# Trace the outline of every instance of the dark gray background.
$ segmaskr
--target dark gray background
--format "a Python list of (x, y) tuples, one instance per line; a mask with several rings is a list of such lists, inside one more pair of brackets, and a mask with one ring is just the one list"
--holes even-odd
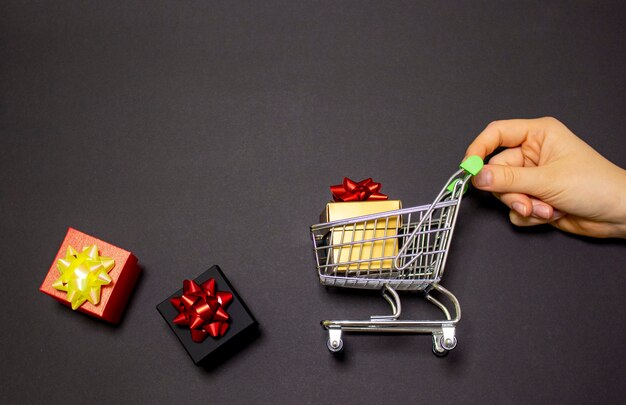
[[(457, 294), (463, 308), (458, 347), (444, 360), (432, 356), (429, 336), (346, 335), (346, 357), (338, 361), (327, 352), (321, 318), (368, 316), (388, 309), (377, 292), (326, 291), (316, 278), (308, 231), (329, 198), (328, 187), (346, 175), (358, 179), (371, 176), (383, 183), (383, 191), (411, 206), (430, 202), (462, 157), (467, 144), (492, 119), (554, 115), (615, 163), (626, 167), (626, 4), (616, 1), (436, 2), (185, 2), (3, 1), (0, 7), (0, 208), (3, 323), (0, 330), (2, 402), (86, 403), (96, 401), (274, 403), (449, 402), (473, 403), (616, 402), (624, 398), (626, 244), (572, 237), (551, 229), (519, 230), (509, 225), (506, 211), (488, 194), (473, 190), (464, 201), (443, 284)], [(181, 286), (182, 279), (197, 276), (213, 264), (220, 265), (260, 322), (262, 336), (218, 367), (208, 371), (195, 367), (154, 306)], [(144, 271), (121, 325), (115, 328), (69, 310), (37, 291), (69, 225), (136, 253)], [(417, 298), (407, 297), (403, 307), (414, 317), (435, 313)]]

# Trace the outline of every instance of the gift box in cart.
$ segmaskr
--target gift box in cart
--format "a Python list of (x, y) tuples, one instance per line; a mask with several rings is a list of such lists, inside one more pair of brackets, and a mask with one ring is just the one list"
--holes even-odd
[[(373, 316), (365, 320), (323, 320), (322, 325), (328, 332), (327, 348), (332, 352), (340, 352), (343, 348), (342, 332), (432, 333), (433, 351), (437, 356), (443, 356), (457, 345), (455, 330), (461, 316), (461, 309), (457, 298), (449, 291), (439, 284), (442, 277), (461, 201), (470, 179), (482, 169), (483, 163), (479, 156), (471, 156), (462, 163), (459, 170), (452, 175), (431, 204), (330, 221), (311, 226), (311, 233), (319, 279), (322, 285), (350, 288), (381, 289), (383, 297), (390, 305), (392, 314), (388, 315)], [(400, 290), (423, 291), (426, 299), (439, 308), (444, 315), (441, 320), (399, 320), (401, 313)], [(445, 305), (432, 294), (438, 293), (447, 299), (453, 308)], [(361, 229), (381, 230), (376, 232), (354, 232)]]

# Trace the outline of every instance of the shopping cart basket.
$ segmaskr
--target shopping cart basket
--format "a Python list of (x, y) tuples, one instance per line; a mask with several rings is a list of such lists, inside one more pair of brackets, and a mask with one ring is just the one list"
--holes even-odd
[[(371, 332), (432, 333), (433, 353), (441, 357), (456, 346), (455, 328), (461, 317), (461, 310), (457, 298), (449, 291), (440, 285), (461, 201), (471, 176), (476, 175), (482, 168), (484, 162), (477, 156), (471, 156), (462, 163), (459, 170), (450, 177), (432, 204), (402, 209), (312, 225), (311, 230), (318, 274), (322, 285), (366, 289), (382, 289), (382, 296), (391, 305), (392, 315), (372, 316), (366, 320), (323, 320), (322, 325), (329, 333), (327, 347), (332, 352), (340, 352), (343, 348), (342, 332)], [(401, 304), (397, 290), (423, 291), (426, 299), (443, 311), (444, 320), (399, 320), (401, 313)], [(434, 290), (449, 300), (454, 310), (453, 317), (447, 306), (431, 295)], [(366, 229), (384, 229), (386, 232), (367, 232)], [(395, 249), (384, 249), (387, 244), (392, 244)], [(383, 256), (389, 251), (394, 252), (394, 256)], [(332, 237), (333, 233), (340, 237)]]

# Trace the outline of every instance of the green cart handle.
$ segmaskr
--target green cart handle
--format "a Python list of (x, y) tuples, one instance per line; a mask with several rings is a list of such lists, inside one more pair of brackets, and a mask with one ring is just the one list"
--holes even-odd
[[(468, 174), (474, 176), (478, 174), (482, 169), (484, 165), (483, 161), (480, 157), (476, 155), (471, 155), (460, 164), (460, 168)], [(447, 191), (452, 192), (455, 186), (461, 179), (457, 178), (450, 183), (447, 187)], [(467, 191), (469, 184), (465, 183), (463, 194)]]
[(476, 155), (471, 155), (460, 164), (460, 168), (473, 176), (477, 175), (482, 169), (484, 165), (483, 161), (480, 157)]

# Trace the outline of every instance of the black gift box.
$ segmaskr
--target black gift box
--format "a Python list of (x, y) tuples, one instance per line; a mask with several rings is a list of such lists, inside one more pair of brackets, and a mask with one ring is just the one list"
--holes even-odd
[(196, 365), (210, 366), (211, 359), (225, 353), (238, 350), (238, 346), (244, 342), (247, 337), (253, 336), (258, 324), (241, 298), (217, 265), (215, 265), (193, 280), (200, 285), (212, 277), (216, 283), (216, 291), (227, 291), (233, 293), (233, 300), (226, 308), (230, 318), (229, 327), (224, 336), (217, 338), (207, 336), (200, 344), (193, 341), (189, 327), (176, 325), (172, 322), (179, 312), (170, 301), (171, 298), (182, 296), (183, 292), (182, 288), (174, 293), (156, 307), (169, 326), (176, 335)]

